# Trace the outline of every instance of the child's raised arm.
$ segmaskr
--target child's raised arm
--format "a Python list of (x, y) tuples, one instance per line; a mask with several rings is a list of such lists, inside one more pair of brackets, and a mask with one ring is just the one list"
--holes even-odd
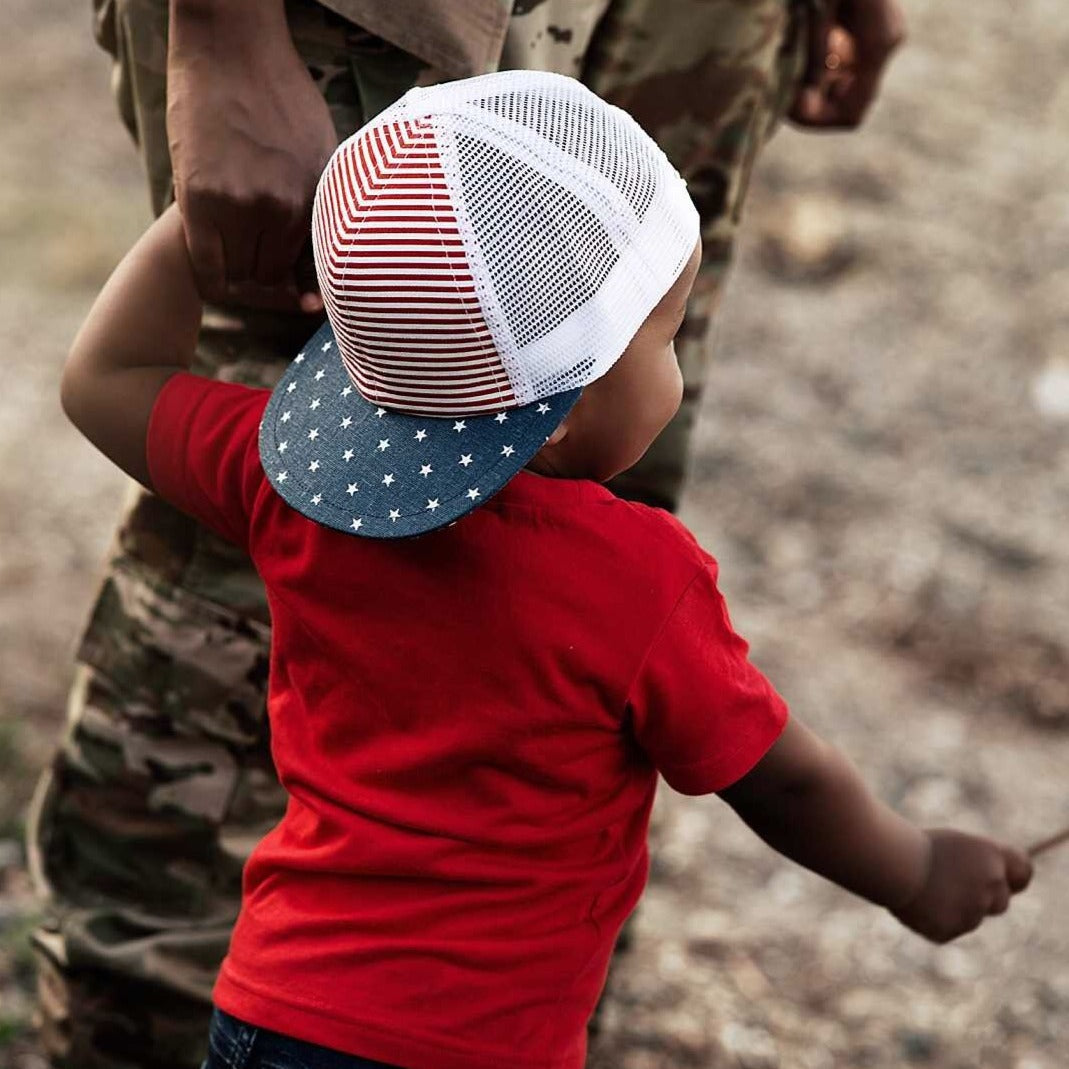
[(94, 304), (74, 342), (62, 377), (61, 400), (68, 417), (96, 447), (141, 483), (151, 489), (145, 446), (149, 419), (159, 390), (174, 373), (187, 369), (193, 354), (201, 318), (201, 301), (195, 285), (178, 212), (172, 206), (144, 234), (116, 268)]
[(888, 908), (902, 923), (935, 942), (946, 942), (977, 927), (986, 916), (1006, 911), (1011, 895), (1027, 887), (1032, 866), (1023, 853), (983, 838), (952, 831), (922, 831), (875, 798), (846, 757), (793, 719), (768, 754), (748, 775), (720, 794), (752, 829), (778, 852), (873, 902)]

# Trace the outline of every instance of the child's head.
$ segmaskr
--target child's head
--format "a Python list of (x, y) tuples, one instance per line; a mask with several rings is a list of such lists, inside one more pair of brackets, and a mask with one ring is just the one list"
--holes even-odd
[(541, 474), (606, 481), (635, 464), (675, 414), (681, 401), (683, 384), (674, 344), (698, 270), (702, 246), (698, 243), (679, 277), (643, 322), (627, 347), (607, 373), (584, 388), (579, 400), (527, 467)]
[(697, 267), (698, 219), (682, 180), (653, 141), (623, 112), (608, 105), (570, 78), (534, 72), (510, 72), (411, 92), (339, 147), (321, 178), (312, 222), (317, 271), (330, 322), (288, 370), (265, 415), (260, 454), (280, 493), (299, 511), (328, 525), (377, 538), (416, 534), (450, 522), (486, 501), (526, 465), (546, 474), (605, 479), (636, 462), (678, 407), (681, 386), (672, 344)]

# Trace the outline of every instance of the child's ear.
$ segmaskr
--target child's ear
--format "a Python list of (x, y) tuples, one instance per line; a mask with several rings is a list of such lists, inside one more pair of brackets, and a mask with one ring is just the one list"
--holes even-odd
[(566, 418), (553, 432), (546, 441), (545, 446), (553, 446), (558, 444), (568, 435), (568, 421)]

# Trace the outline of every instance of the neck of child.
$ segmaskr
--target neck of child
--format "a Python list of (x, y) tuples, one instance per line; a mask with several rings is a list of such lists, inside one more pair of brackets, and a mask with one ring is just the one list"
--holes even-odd
[(554, 463), (552, 459), (545, 457), (539, 451), (525, 466), (523, 470), (529, 473), (551, 478), (576, 478), (577, 476), (560, 470)]

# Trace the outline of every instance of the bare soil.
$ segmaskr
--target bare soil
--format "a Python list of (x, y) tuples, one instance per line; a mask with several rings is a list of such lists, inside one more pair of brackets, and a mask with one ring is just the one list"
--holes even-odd
[[(845, 747), (887, 799), (926, 824), (955, 824), (1026, 843), (1069, 823), (1069, 203), (1069, 83), (1061, 75), (1069, 45), (1069, 14), (1053, 0), (1021, 0), (1010, 10), (989, 0), (907, 1), (913, 37), (891, 70), (879, 109), (860, 135), (817, 137), (785, 129), (768, 149), (753, 186), (738, 265), (727, 294), (684, 517), (719, 559), (735, 622), (796, 713)], [(999, 921), (947, 948), (931, 948), (873, 909), (789, 865), (759, 844), (716, 799), (685, 799), (665, 791), (657, 808), (657, 852), (632, 951), (616, 971), (591, 1069), (820, 1069), (930, 1066), (939, 1069), (1060, 1069), (1069, 1064), (1069, 931), (1064, 914), (1069, 848), (1043, 858), (1032, 889)], [(102, 278), (149, 218), (142, 178), (108, 94), (108, 63), (91, 42), (88, 11), (57, 0), (8, 0), (0, 46), (0, 336), (6, 371), (0, 396), (0, 1067), (41, 1069), (28, 1027), (31, 982), (24, 937), (33, 912), (19, 845), (24, 804), (61, 728), (71, 654), (123, 496), (123, 480), (77, 439), (60, 414), (55, 387), (64, 352)]]

